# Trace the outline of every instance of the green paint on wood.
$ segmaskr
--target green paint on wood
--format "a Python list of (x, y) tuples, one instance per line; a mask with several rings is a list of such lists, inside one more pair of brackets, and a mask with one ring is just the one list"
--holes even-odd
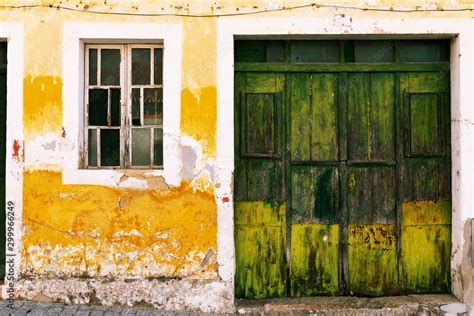
[(291, 111), (290, 134), (291, 139), (290, 143), (291, 159), (298, 161), (307, 161), (311, 160), (311, 124), (308, 123), (308, 120), (311, 116), (311, 99), (310, 94), (311, 78), (310, 74), (292, 74), (290, 81), (290, 107)]
[(390, 166), (382, 167), (348, 167), (349, 176), (348, 185), (347, 204), (349, 212), (349, 224), (396, 224), (396, 175), (395, 168)]
[(434, 155), (439, 153), (441, 149), (439, 127), (439, 98), (437, 94), (433, 93), (417, 94), (409, 94), (408, 98), (410, 117), (410, 155)]
[(397, 248), (397, 242), (396, 225), (389, 225), (374, 224), (370, 225), (348, 225), (348, 256), (349, 278), (349, 290), (355, 294), (372, 296), (396, 294), (398, 290)]
[(275, 118), (276, 114), (274, 94), (261, 94), (247, 94), (246, 97), (245, 116), (246, 122), (246, 154), (250, 154), (271, 155), (275, 153)]
[(234, 220), (236, 225), (261, 225), (286, 226), (286, 204), (281, 202), (267, 201), (256, 201), (254, 202), (246, 201), (235, 203), (235, 209)]
[(427, 225), (440, 224), (451, 225), (451, 201), (432, 201), (428, 200), (426, 201), (420, 201), (404, 202), (402, 205), (402, 219), (401, 224), (402, 226), (419, 225)]
[(337, 182), (336, 168), (332, 167), (298, 166), (291, 167), (291, 223), (315, 223), (334, 224), (336, 215), (336, 197), (338, 189)]
[(286, 291), (286, 247), (285, 204), (270, 202), (237, 202), (235, 206), (236, 225), (235, 230), (236, 252), (236, 297), (254, 299), (285, 296)]
[(293, 224), (291, 227), (291, 249), (290, 270), (291, 296), (333, 295), (337, 294), (339, 290), (339, 274), (338, 270), (339, 250), (339, 225), (298, 224)]
[[(310, 126), (311, 130), (311, 144), (311, 160), (317, 161), (337, 160), (337, 109), (336, 105), (337, 77), (335, 74), (311, 74), (312, 81), (311, 88), (311, 115), (303, 120)], [(311, 119), (308, 123), (308, 118)]]
[(401, 288), (404, 293), (445, 293), (450, 291), (450, 263), (451, 241), (451, 229), (450, 225), (420, 225), (418, 226), (403, 226), (401, 234), (401, 247), (400, 278)]

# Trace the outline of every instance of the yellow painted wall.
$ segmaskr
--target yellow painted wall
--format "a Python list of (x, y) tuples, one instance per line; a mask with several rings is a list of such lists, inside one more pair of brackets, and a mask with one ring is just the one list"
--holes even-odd
[[(179, 187), (169, 188), (158, 176), (149, 190), (118, 189), (91, 185), (64, 185), (61, 181), (61, 168), (57, 165), (29, 166), (24, 173), (23, 245), (21, 271), (25, 275), (35, 274), (81, 276), (109, 275), (114, 276), (180, 276), (196, 278), (217, 278), (216, 252), (217, 210), (213, 185), (208, 183), (197, 189), (185, 181)], [(139, 17), (100, 15), (47, 8), (16, 9), (0, 7), (0, 19), (4, 21), (23, 21), (25, 29), (24, 110), (23, 126), (26, 155), (35, 155), (28, 151), (28, 146), (49, 133), (62, 137), (62, 88), (61, 67), (62, 23), (66, 21), (181, 22), (183, 26), (183, 50), (182, 63), (181, 119), (180, 128), (182, 136), (190, 136), (202, 145), (204, 161), (215, 159), (216, 147), (217, 94), (216, 87), (216, 18), (164, 17)], [(287, 6), (309, 3), (305, 1), (224, 0), (218, 1), (160, 1), (145, 0), (85, 1), (74, 0), (62, 3), (63, 6), (85, 10), (114, 11), (133, 13), (150, 13), (205, 14), (246, 12), (276, 6)], [(472, 5), (472, 1), (437, 1), (437, 5), (413, 0), (381, 0), (371, 6), (389, 8), (393, 6), (402, 8), (425, 7), (461, 8)], [(43, 4), (58, 5), (58, 1), (0, 0), (0, 5)], [(317, 2), (322, 4), (367, 6), (365, 1), (338, 0)], [(299, 9), (292, 12), (303, 15), (318, 9), (314, 7), (306, 11)], [(445, 17), (471, 14), (466, 13), (445, 13)], [(272, 15), (288, 15), (290, 11), (281, 11)]]

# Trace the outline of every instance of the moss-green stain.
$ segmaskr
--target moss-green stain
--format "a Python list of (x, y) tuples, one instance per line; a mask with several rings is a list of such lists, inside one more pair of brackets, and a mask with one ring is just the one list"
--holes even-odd
[(285, 219), (286, 203), (257, 201), (259, 202), (236, 202), (235, 209), (236, 227), (235, 231), (236, 247), (236, 297), (254, 299), (273, 297), (283, 297), (286, 293), (286, 258), (285, 254), (286, 246), (286, 223)]
[(337, 294), (339, 289), (338, 284), (339, 272), (338, 274), (339, 246), (339, 225), (299, 224), (293, 224), (291, 227), (291, 249), (290, 270), (291, 296), (303, 296)]
[(397, 248), (396, 225), (378, 224), (372, 224), (370, 225), (349, 225), (348, 230), (348, 255), (349, 277), (349, 288), (353, 293), (363, 295), (385, 295), (398, 293)]
[(419, 201), (417, 202), (405, 202), (402, 206), (402, 221), (401, 244), (402, 254), (400, 264), (400, 277), (402, 291), (406, 293), (434, 293), (438, 292), (443, 293), (449, 291), (450, 285), (450, 264), (451, 242), (451, 205), (450, 201)]

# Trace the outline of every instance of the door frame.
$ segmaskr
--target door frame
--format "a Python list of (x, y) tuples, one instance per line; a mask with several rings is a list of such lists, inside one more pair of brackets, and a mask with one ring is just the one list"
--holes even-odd
[[(13, 258), (14, 264), (6, 264), (5, 269), (6, 283), (1, 286), (2, 293), (2, 297), (8, 298), (7, 291), (10, 285), (15, 286), (14, 280), (10, 280), (12, 275), (17, 278), (20, 270), (21, 256), (21, 236), (23, 201), (23, 169), (24, 165), (23, 110), (23, 89), (24, 67), (24, 27), (22, 22), (0, 22), (0, 41), (7, 41), (7, 110), (6, 157), (6, 192), (4, 209), (7, 210), (8, 202), (12, 202), (14, 206), (15, 217), (13, 223), (13, 232), (14, 245), (13, 250), (6, 245), (6, 258)], [(7, 240), (8, 238), (8, 226), (5, 222), (6, 228)]]
[(218, 181), (221, 185), (216, 192), (218, 211), (218, 254), (219, 274), (223, 280), (230, 283), (231, 291), (234, 292), (235, 255), (233, 211), (233, 196), (234, 144), (233, 140), (234, 126), (233, 112), (234, 108), (234, 38), (250, 38), (267, 37), (291, 38), (280, 34), (300, 35), (306, 38), (343, 39), (421, 39), (452, 38), (450, 58), (452, 189), (452, 237), (451, 276), (453, 294), (463, 301), (469, 297), (468, 284), (461, 282), (462, 272), (469, 272), (467, 266), (462, 264), (469, 245), (464, 236), (464, 228), (467, 224), (469, 217), (473, 217), (474, 201), (470, 196), (467, 184), (474, 181), (474, 166), (468, 162), (474, 160), (474, 153), (468, 150), (474, 147), (474, 137), (468, 138), (468, 133), (474, 134), (474, 127), (467, 121), (474, 121), (474, 111), (470, 110), (474, 96), (471, 88), (473, 63), (470, 59), (474, 52), (472, 43), (473, 23), (470, 19), (457, 19), (455, 24), (452, 19), (442, 19), (424, 18), (415, 14), (409, 17), (403, 17), (390, 15), (379, 18), (369, 13), (361, 13), (351, 16), (349, 11), (345, 16), (334, 13), (336, 18), (330, 19), (326, 15), (315, 13), (296, 18), (295, 16), (285, 17), (272, 16), (255, 18), (243, 17), (229, 17), (219, 18), (217, 22), (217, 99), (218, 103), (217, 132), (217, 151), (216, 164)]

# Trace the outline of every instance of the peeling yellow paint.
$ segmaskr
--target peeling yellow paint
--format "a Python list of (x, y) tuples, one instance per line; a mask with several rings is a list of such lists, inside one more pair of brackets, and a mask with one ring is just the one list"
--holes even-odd
[(113, 275), (118, 276), (159, 276), (170, 277), (179, 276), (216, 278), (216, 240), (217, 212), (213, 191), (203, 192), (195, 191), (185, 182), (178, 188), (168, 191), (118, 189), (91, 185), (62, 185), (60, 173), (47, 171), (24, 172), (24, 202), (23, 221), (24, 226), (22, 271), (26, 274), (55, 274), (60, 271), (71, 276)]
[(46, 76), (34, 77), (30, 75), (24, 78), (24, 90), (23, 94), (24, 102), (24, 133), (25, 141), (33, 140), (38, 135), (43, 135), (50, 132), (61, 134), (62, 130), (62, 104), (61, 100), (62, 94), (62, 81), (60, 77)]
[(189, 19), (183, 19), (183, 67), (182, 71), (183, 75), (182, 82), (183, 89), (181, 93), (181, 132), (185, 135), (192, 136), (202, 143), (204, 151), (208, 156), (215, 156), (217, 111), (216, 74), (217, 51), (216, 36), (216, 20), (207, 18)]
[(207, 88), (198, 89), (192, 92), (187, 89), (183, 90), (181, 94), (182, 105), (181, 120), (181, 130), (183, 134), (192, 136), (203, 145), (204, 152), (211, 156), (215, 155), (216, 137), (217, 103), (216, 87), (205, 87)]

